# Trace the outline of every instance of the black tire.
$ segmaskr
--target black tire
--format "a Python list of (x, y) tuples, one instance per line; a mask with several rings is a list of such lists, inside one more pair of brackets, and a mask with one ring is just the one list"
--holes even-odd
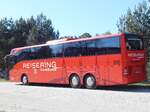
[(28, 77), (25, 75), (23, 75), (21, 79), (22, 84), (24, 85), (28, 85), (29, 81), (28, 83)]
[(87, 75), (84, 79), (84, 84), (85, 88), (90, 89), (95, 89), (96, 87), (96, 80), (94, 76), (92, 75)]
[(79, 88), (81, 84), (80, 81), (80, 79), (78, 75), (72, 75), (69, 80), (69, 83), (72, 88)]

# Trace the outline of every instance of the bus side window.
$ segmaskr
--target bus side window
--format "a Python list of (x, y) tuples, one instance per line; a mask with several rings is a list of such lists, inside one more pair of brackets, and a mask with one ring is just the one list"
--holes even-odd
[(97, 39), (96, 42), (96, 54), (98, 55), (101, 54), (99, 55), (103, 54), (106, 54), (106, 48), (104, 47), (104, 43), (103, 39)]
[(86, 56), (86, 42), (84, 41), (82, 41), (80, 42), (81, 46), (81, 54), (82, 56)]
[(96, 54), (113, 54), (120, 53), (120, 41), (119, 37), (109, 37), (111, 38), (106, 38), (98, 39), (96, 42), (96, 47), (97, 51), (96, 49)]
[(31, 60), (38, 59), (37, 52), (38, 54), (38, 49), (36, 48), (30, 48), (29, 55), (29, 60)]
[(81, 54), (81, 50), (80, 43), (79, 42), (75, 42), (73, 43), (68, 43), (64, 44), (64, 56), (67, 57), (74, 57), (82, 55)]
[(107, 48), (107, 54), (116, 54), (120, 53), (120, 38), (118, 37), (114, 37), (110, 38), (106, 38), (106, 40), (105, 44)]
[(57, 57), (62, 57), (63, 55), (63, 45), (61, 44), (57, 44), (59, 45), (53, 45), (49, 46), (49, 49), (50, 57), (54, 58)]
[(49, 46), (44, 46), (40, 47), (40, 48), (37, 52), (38, 59), (45, 59), (50, 57), (49, 48)]
[(96, 49), (95, 40), (88, 40), (90, 41), (86, 41), (86, 55), (89, 56), (87, 55), (91, 56), (89, 55), (95, 55)]
[(29, 56), (29, 49), (25, 49), (21, 51), (16, 57), (17, 57), (16, 61), (18, 62), (24, 60), (28, 60)]

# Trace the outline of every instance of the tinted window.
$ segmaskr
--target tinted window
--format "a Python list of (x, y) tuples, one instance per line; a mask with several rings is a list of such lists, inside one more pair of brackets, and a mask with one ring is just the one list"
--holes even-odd
[(111, 37), (109, 38), (104, 38), (96, 40), (96, 50), (97, 48), (96, 53), (99, 54), (111, 54), (120, 53), (120, 38), (118, 37)]
[(81, 47), (81, 54), (82, 56), (86, 56), (87, 54), (87, 49), (86, 42), (85, 41), (81, 41), (80, 43)]
[(43, 53), (42, 49), (44, 48), (41, 47), (33, 47), (35, 48), (30, 48), (29, 56), (29, 60), (35, 59), (39, 59), (43, 57), (42, 54), (43, 56), (42, 52)]
[(63, 55), (63, 45), (52, 45), (50, 46), (49, 47), (49, 56), (52, 57), (62, 57)]
[(49, 58), (50, 57), (49, 46), (44, 46), (37, 48), (37, 54), (35, 54), (36, 58), (34, 59), (38, 58), (36, 59), (42, 59)]
[(23, 50), (19, 53), (17, 53), (17, 61), (26, 60), (31, 60), (38, 59), (47, 58), (49, 56), (48, 51), (49, 50), (48, 46), (42, 46), (38, 47), (28, 48)]
[(64, 44), (64, 56), (66, 57), (70, 56), (68, 57), (72, 56), (70, 57), (75, 56), (79, 56), (81, 54), (80, 43), (79, 42), (76, 42), (72, 43), (68, 43)]
[(31, 49), (30, 58), (33, 59), (43, 59), (55, 57), (62, 57), (63, 55), (63, 49), (62, 45), (52, 45), (50, 46), (46, 45), (48, 46), (44, 46), (33, 48)]
[(16, 61), (16, 56), (12, 55), (9, 55), (5, 56), (4, 60), (5, 58), (5, 67), (9, 70), (16, 64), (17, 60)]
[(128, 50), (143, 50), (144, 48), (143, 42), (142, 38), (137, 35), (129, 34), (127, 35), (126, 36), (126, 45)]
[(18, 62), (22, 60), (26, 60), (29, 59), (29, 55), (30, 49), (24, 49), (20, 51), (16, 54), (17, 60), (16, 61)]
[(18, 61), (27, 60), (42, 59), (43, 59), (55, 57), (62, 57), (63, 55), (63, 49), (62, 45), (54, 45), (50, 46), (46, 45), (48, 46), (42, 46), (30, 48), (22, 50), (16, 54), (17, 58), (17, 63)]
[(90, 40), (86, 41), (86, 55), (95, 55), (95, 49), (96, 51), (95, 47), (96, 48), (95, 44), (95, 40)]

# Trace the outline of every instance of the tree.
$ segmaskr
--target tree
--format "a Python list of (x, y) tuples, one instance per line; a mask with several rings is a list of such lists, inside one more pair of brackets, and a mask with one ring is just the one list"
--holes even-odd
[(103, 33), (103, 35), (108, 35), (113, 34), (109, 31), (105, 31), (107, 32)]
[(26, 19), (22, 18), (22, 17), (16, 20), (13, 20), (11, 17), (10, 19), (6, 18), (2, 18), (0, 21), (0, 68), (4, 68), (4, 61), (3, 59), (6, 54), (9, 54), (10, 50), (17, 47), (21, 47), (29, 45), (42, 44), (49, 40), (57, 39), (59, 36), (59, 31), (55, 31), (53, 25), (52, 26), (52, 21), (42, 14), (39, 15), (38, 14), (36, 18), (35, 19), (32, 15), (31, 17)]
[(79, 36), (79, 38), (83, 38), (92, 37), (91, 34), (87, 33), (83, 33), (83, 34)]
[(141, 35), (142, 35), (142, 36), (144, 40), (144, 44), (146, 49), (147, 49), (148, 57), (150, 57), (150, 0), (146, 1), (142, 1), (144, 2), (137, 4), (139, 5), (135, 7), (134, 10), (128, 9), (126, 14), (120, 17), (118, 23), (117, 22), (118, 31), (120, 32), (124, 32), (135, 33)]
[(149, 3), (150, 5), (150, 0), (149, 1), (145, 1), (141, 3), (138, 4), (133, 11), (130, 9), (128, 9), (127, 13), (119, 18), (119, 20), (117, 24), (118, 30), (120, 32), (124, 32), (135, 33), (145, 35), (150, 35), (150, 10)]
[(59, 36), (59, 32), (57, 32), (59, 31), (55, 32), (53, 26), (52, 28), (52, 23), (50, 19), (46, 19), (48, 18), (42, 14), (38, 15), (35, 19), (32, 17), (28, 20), (28, 23), (30, 27), (28, 38), (26, 42), (27, 42), (27, 45), (42, 44), (49, 40), (53, 40), (58, 38)]

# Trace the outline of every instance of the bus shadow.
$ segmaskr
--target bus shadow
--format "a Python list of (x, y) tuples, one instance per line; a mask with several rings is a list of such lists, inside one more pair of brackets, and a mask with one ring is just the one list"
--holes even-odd
[(97, 90), (101, 90), (112, 91), (128, 92), (144, 93), (150, 93), (150, 86), (136, 85), (126, 85), (122, 86), (113, 86), (107, 87), (109, 86), (105, 87), (107, 86), (99, 87), (98, 86)]
[(31, 83), (27, 85), (19, 84), (16, 85), (23, 86), (27, 86), (40, 87), (50, 87), (63, 88), (70, 88), (70, 86), (69, 85), (61, 84), (54, 84), (40, 83)]
[[(144, 93), (150, 93), (150, 85), (145, 85), (147, 86), (143, 85), (124, 85), (122, 86), (100, 86), (95, 89), (91, 89), (94, 91), (94, 90), (98, 90), (101, 91), (99, 90), (113, 91), (128, 92)], [(26, 86), (42, 87), (48, 87), (63, 88), (69, 88), (67, 89), (72, 88), (68, 85), (56, 84), (41, 84), (37, 83), (39, 84), (35, 83), (33, 83)], [(77, 89), (86, 89), (83, 87), (79, 88)], [(17, 85), (25, 86), (26, 85), (18, 84)]]

